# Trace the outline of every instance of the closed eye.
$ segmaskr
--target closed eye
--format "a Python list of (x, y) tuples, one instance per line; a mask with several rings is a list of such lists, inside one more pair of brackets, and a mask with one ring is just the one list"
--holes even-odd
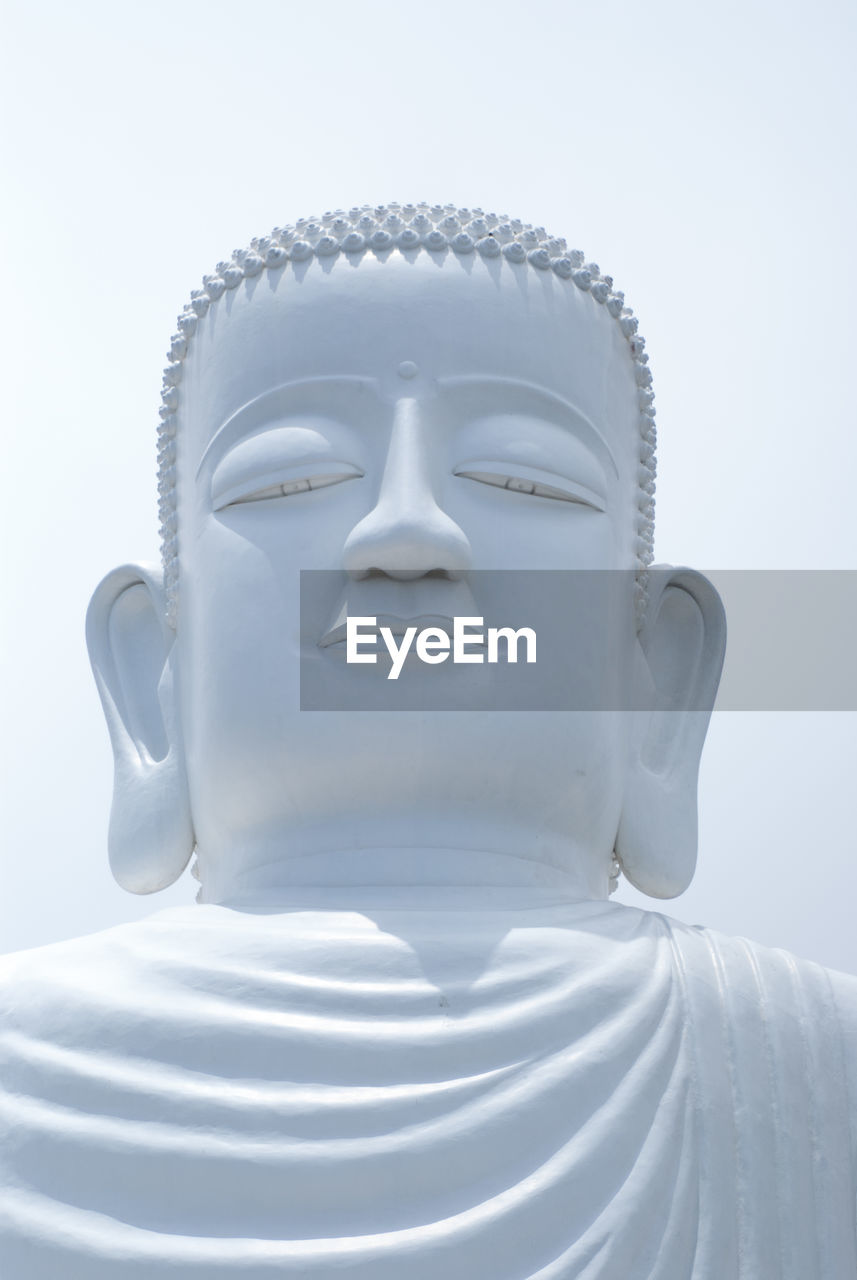
[(586, 506), (602, 512), (606, 510), (606, 502), (598, 493), (563, 476), (539, 469), (516, 465), (514, 473), (497, 469), (497, 463), (471, 462), (455, 469), (454, 474), (459, 477), (515, 492), (541, 498), (557, 500)]
[(215, 510), (221, 510), (227, 507), (290, 496), (339, 484), (348, 480), (362, 477), (363, 472), (350, 464), (336, 462), (333, 469), (320, 472), (311, 467), (290, 468), (287, 473), (271, 474), (227, 488), (215, 497), (213, 505)]

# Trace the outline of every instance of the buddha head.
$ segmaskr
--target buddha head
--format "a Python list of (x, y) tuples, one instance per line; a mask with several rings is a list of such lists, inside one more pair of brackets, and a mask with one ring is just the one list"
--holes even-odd
[[(651, 374), (636, 319), (610, 278), (537, 227), (451, 206), (393, 205), (339, 212), (275, 232), (217, 266), (180, 315), (164, 382), (159, 439), (163, 566), (124, 566), (108, 575), (95, 592), (86, 621), (89, 650), (114, 749), (116, 775), (108, 846), (115, 878), (133, 892), (154, 892), (178, 878), (195, 848), (204, 901), (221, 901), (296, 884), (385, 882), (562, 886), (580, 897), (605, 897), (620, 868), (638, 888), (660, 898), (685, 889), (695, 866), (697, 768), (722, 661), (726, 630), (719, 598), (705, 578), (687, 569), (649, 568), (652, 556), (655, 434)], [(592, 710), (456, 710), (454, 700), (415, 710), (368, 710), (348, 706), (350, 672), (323, 637), (300, 624), (300, 571), (326, 570), (343, 613), (445, 616), (473, 611), (469, 582), (480, 570), (616, 570), (608, 611), (581, 610), (568, 628), (571, 651), (593, 680), (625, 689), (621, 705)], [(301, 709), (301, 660), (312, 660), (343, 693), (341, 710)], [(436, 667), (420, 678), (442, 682), (465, 677)]]

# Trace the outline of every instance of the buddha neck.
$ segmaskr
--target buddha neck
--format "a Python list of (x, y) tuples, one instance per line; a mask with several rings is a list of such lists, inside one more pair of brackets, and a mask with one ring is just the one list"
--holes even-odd
[(200, 901), (240, 906), (244, 902), (279, 904), (307, 903), (355, 905), (380, 899), (400, 905), (507, 903), (523, 907), (558, 900), (574, 901), (607, 899), (610, 857), (567, 860), (562, 867), (536, 857), (480, 848), (378, 846), (289, 852), (288, 856), (216, 868), (208, 866), (204, 851), (200, 851), (199, 860), (203, 886)]

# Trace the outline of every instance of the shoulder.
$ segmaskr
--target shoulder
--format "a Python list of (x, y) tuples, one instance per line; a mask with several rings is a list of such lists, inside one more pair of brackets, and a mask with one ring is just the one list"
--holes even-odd
[(754, 995), (775, 1009), (822, 1002), (841, 1019), (857, 1022), (857, 977), (831, 970), (779, 948), (769, 947), (741, 937), (727, 935), (699, 926), (691, 926), (661, 915), (662, 925), (670, 938), (679, 963), (691, 980), (713, 981), (719, 986)]
[(705, 1020), (719, 1022), (738, 1060), (756, 1050), (780, 1064), (803, 1062), (809, 1078), (824, 1078), (829, 1089), (838, 1088), (857, 1122), (857, 977), (824, 968), (780, 949), (767, 947), (744, 939), (662, 918), (673, 944), (678, 965), (684, 977), (690, 1009), (698, 1026)]
[[(839, 1151), (840, 1168), (846, 1167), (845, 1145), (850, 1148), (850, 1168), (857, 1168), (857, 978), (796, 957), (786, 951), (671, 921), (667, 924), (685, 978), (690, 1012), (701, 1054), (700, 1072), (711, 1076), (718, 1051), (729, 1064), (729, 1073), (757, 1111), (767, 1097), (779, 1117), (805, 1115), (823, 1138), (833, 1168), (835, 1151)], [(780, 1136), (795, 1129), (796, 1119), (788, 1127), (777, 1121)]]
[(120, 925), (100, 932), (31, 949), (0, 955), (0, 1029), (61, 1025), (87, 1002), (94, 1007), (133, 999), (143, 974), (157, 971), (159, 956), (170, 950), (170, 939), (184, 938), (184, 946), (190, 946), (199, 908), (189, 907), (158, 912), (139, 921)]
[(752, 973), (757, 981), (773, 980), (775, 974), (787, 977), (793, 985), (819, 986), (837, 995), (844, 1008), (857, 1012), (857, 977), (825, 968), (813, 961), (798, 957), (783, 949), (764, 945), (743, 937), (726, 935), (712, 929), (689, 925), (661, 916), (677, 950), (690, 964), (706, 955), (724, 974)]

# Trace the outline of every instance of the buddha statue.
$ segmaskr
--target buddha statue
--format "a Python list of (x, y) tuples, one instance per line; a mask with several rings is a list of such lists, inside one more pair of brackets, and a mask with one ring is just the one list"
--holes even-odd
[[(180, 314), (165, 375), (159, 441), (163, 566), (122, 566), (95, 590), (86, 633), (116, 761), (108, 850), (114, 875), (132, 893), (152, 893), (175, 881), (194, 855), (199, 902), (95, 935), (1, 959), (0, 1274), (10, 1280), (142, 1280), (166, 1275), (438, 1280), (843, 1280), (856, 1275), (857, 981), (807, 962), (609, 901), (620, 874), (657, 900), (681, 894), (695, 871), (697, 770), (726, 642), (723, 610), (713, 586), (693, 570), (652, 566), (655, 432), (651, 372), (636, 318), (608, 275), (538, 227), (454, 206), (395, 205), (338, 212), (276, 231), (218, 265)], [(343, 658), (342, 619), (356, 616), (431, 624), (480, 613), (479, 574), (599, 574), (612, 587), (564, 618), (573, 665), (594, 695), (587, 706), (462, 706), (457, 693), (488, 668), (410, 662), (395, 683), (384, 664), (354, 666)], [(323, 582), (321, 620), (302, 606), (301, 580), (309, 570)], [(301, 700), (305, 674), (332, 694), (323, 709)], [(394, 703), (397, 689), (425, 694), (420, 704)], [(383, 705), (366, 705), (365, 691), (384, 689)]]

